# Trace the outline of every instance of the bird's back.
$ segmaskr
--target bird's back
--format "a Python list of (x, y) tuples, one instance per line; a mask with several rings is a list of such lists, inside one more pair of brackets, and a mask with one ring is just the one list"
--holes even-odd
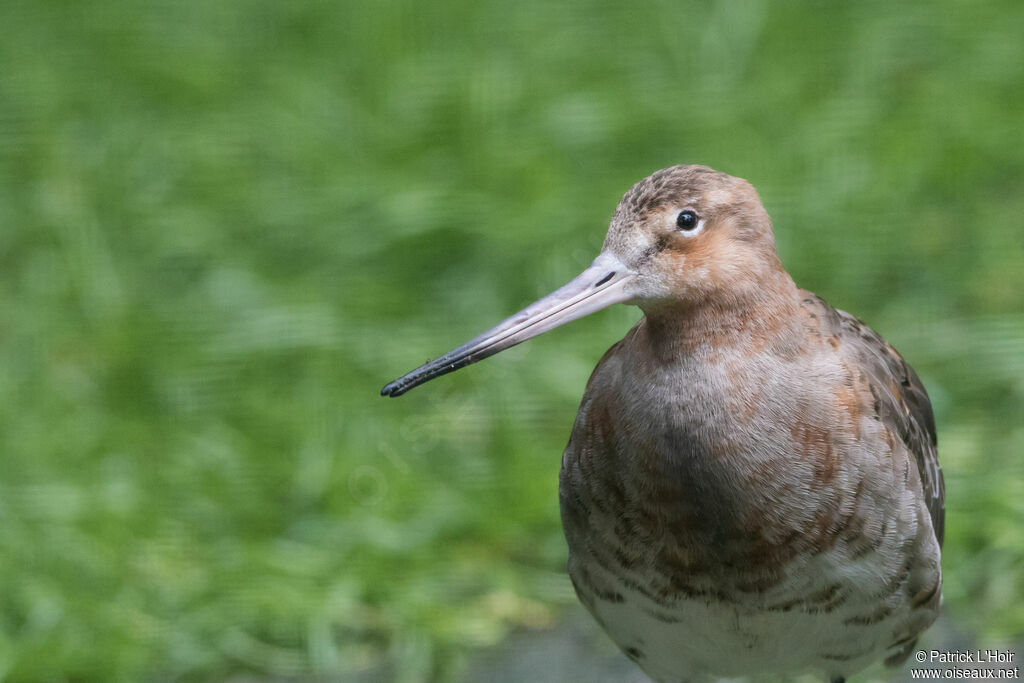
[(791, 321), (771, 334), (756, 325), (730, 335), (710, 329), (704, 341), (684, 347), (644, 319), (605, 355), (589, 382), (563, 461), (560, 483), (563, 522), (570, 550), (569, 571), (581, 600), (623, 650), (658, 681), (706, 673), (721, 675), (818, 669), (841, 677), (882, 656), (900, 660), (937, 614), (941, 588), (939, 558), (943, 524), (943, 485), (936, 454), (934, 422), (927, 396), (914, 371), (870, 327), (803, 291)]

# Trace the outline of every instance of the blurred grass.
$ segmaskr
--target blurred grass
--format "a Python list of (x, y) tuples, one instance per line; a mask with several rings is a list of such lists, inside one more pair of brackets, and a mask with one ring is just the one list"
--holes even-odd
[(472, 649), (497, 643), (512, 626), (548, 626), (575, 600), (566, 577), (555, 490), (559, 459), (588, 371), (639, 314), (623, 307), (600, 314), (392, 402), (375, 397), (384, 381), (453, 346), (574, 275), (597, 253), (613, 205), (629, 185), (660, 166), (697, 161), (752, 180), (774, 218), (782, 257), (798, 282), (869, 321), (914, 363), (935, 400), (947, 483), (946, 602), (949, 616), (987, 648), (1024, 638), (1024, 239), (1024, 40), (1024, 7), (1017, 2), (714, 3), (508, 2), (29, 2), (0, 4), (0, 492), (0, 676), (5, 680), (217, 680), (232, 676), (455, 681)]

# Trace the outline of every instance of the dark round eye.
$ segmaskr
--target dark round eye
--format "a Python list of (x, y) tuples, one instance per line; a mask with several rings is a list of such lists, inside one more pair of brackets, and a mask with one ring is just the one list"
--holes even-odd
[(677, 227), (682, 230), (687, 231), (693, 230), (698, 226), (699, 218), (695, 212), (691, 210), (682, 210), (677, 217)]

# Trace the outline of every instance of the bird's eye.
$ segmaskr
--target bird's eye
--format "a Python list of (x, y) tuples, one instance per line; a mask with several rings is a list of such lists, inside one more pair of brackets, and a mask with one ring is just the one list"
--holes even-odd
[(691, 210), (683, 210), (678, 215), (676, 221), (677, 226), (680, 230), (687, 231), (695, 230), (699, 223), (699, 218), (695, 212)]

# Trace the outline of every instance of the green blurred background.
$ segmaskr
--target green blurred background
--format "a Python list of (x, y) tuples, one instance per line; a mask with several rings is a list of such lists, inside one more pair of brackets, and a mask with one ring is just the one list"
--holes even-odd
[[(1019, 2), (569, 2), (476, 0), (367, 2), (36, 2), (5, 0), (0, 7), (0, 674), (3, 680), (247, 680), (438, 681), (497, 680), (499, 669), (540, 658), (535, 671), (630, 670), (582, 615), (566, 576), (556, 494), (559, 462), (585, 381), (599, 357), (640, 315), (618, 306), (393, 401), (377, 398), (383, 383), (457, 344), (572, 277), (595, 257), (617, 198), (637, 179), (674, 162), (700, 162), (752, 181), (774, 218), (780, 254), (797, 281), (876, 327), (916, 366), (934, 399), (947, 486), (946, 614), (924, 643), (1011, 647), (1024, 641), (1024, 6)], [(581, 652), (549, 646), (569, 634), (588, 643)]]

